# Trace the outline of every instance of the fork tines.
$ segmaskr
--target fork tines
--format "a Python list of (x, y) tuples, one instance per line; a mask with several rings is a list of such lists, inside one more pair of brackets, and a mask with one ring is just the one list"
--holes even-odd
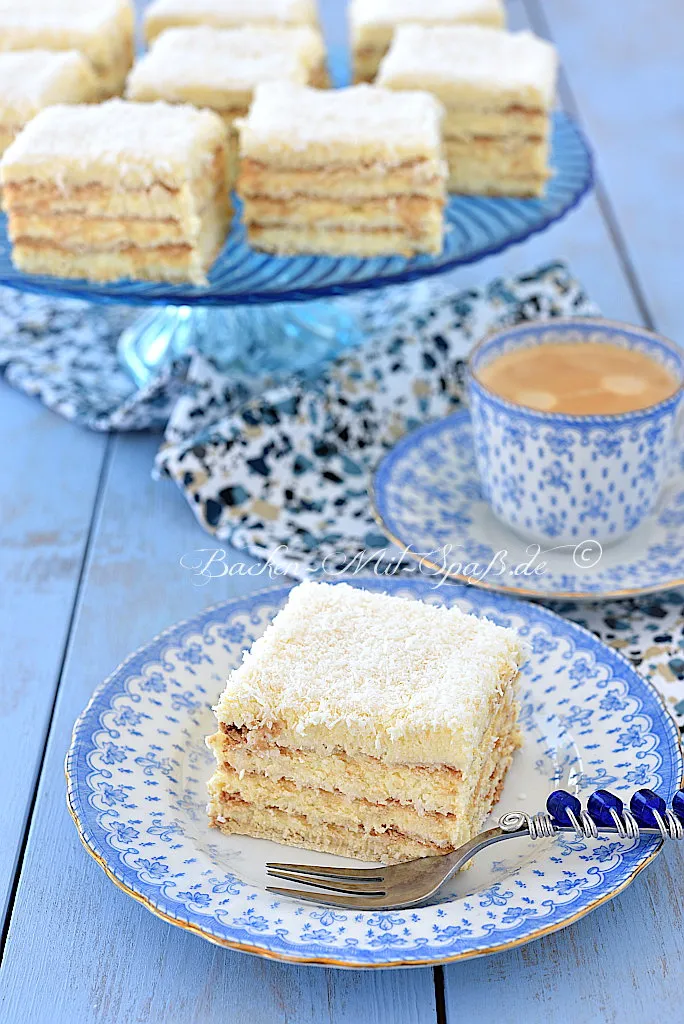
[[(384, 872), (381, 868), (361, 869), (331, 867), (313, 865), (272, 862), (267, 864), (267, 874), (272, 877), (324, 890), (318, 893), (309, 893), (305, 891), (267, 887), (267, 891), (320, 903), (329, 899), (333, 906), (365, 899), (380, 900), (386, 897)], [(327, 896), (331, 892), (339, 893), (340, 897)]]

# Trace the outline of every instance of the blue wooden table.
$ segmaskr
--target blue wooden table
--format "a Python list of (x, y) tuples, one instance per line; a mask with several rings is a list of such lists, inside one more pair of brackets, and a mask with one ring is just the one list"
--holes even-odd
[[(219, 949), (158, 920), (111, 885), (82, 848), (65, 807), (63, 762), (74, 720), (96, 685), (132, 650), (166, 626), (208, 605), (260, 585), (246, 576), (225, 577), (199, 589), (179, 564), (183, 554), (207, 543), (174, 487), (150, 481), (150, 467), (159, 440), (152, 436), (96, 437), (62, 420), (0, 383), (0, 628), (2, 639), (0, 666), (0, 919), (4, 922), (0, 974), (0, 1020), (5, 1024), (66, 1024), (156, 1022), (167, 1024), (326, 1024), (434, 1024), (438, 1022), (640, 1022), (683, 1019), (684, 945), (684, 851), (672, 844), (623, 895), (573, 926), (527, 947), (434, 971), (348, 972), (282, 965)], [(649, 325), (684, 343), (681, 243), (684, 233), (684, 10), (680, 0), (511, 0), (510, 19), (515, 28), (529, 25), (558, 44), (564, 64), (562, 103), (580, 119), (597, 152), (598, 190), (576, 213), (542, 237), (453, 276), (454, 287), (530, 267), (538, 261), (565, 255), (606, 315)], [(328, 33), (342, 32), (343, 0), (323, 4)]]

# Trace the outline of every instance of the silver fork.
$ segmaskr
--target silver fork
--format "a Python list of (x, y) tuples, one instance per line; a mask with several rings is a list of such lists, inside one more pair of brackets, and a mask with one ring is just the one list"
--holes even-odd
[[(531, 816), (523, 812), (512, 812), (501, 816), (497, 826), (482, 832), (449, 854), (391, 866), (361, 869), (272, 862), (267, 864), (268, 876), (317, 888), (316, 892), (267, 886), (268, 892), (316, 904), (356, 910), (389, 910), (415, 907), (430, 899), (474, 856), (491, 845), (507, 839), (528, 837), (533, 840), (551, 838), (560, 832), (573, 832), (581, 838), (596, 839), (600, 833), (613, 834), (624, 840), (637, 840), (648, 835), (666, 839), (683, 840), (684, 834), (681, 793), (675, 798), (674, 811), (665, 808), (665, 802), (650, 791), (642, 790), (632, 798), (631, 806), (637, 810), (638, 817), (617, 798), (605, 791), (599, 791), (590, 798), (589, 811), (596, 798), (605, 794), (613, 802), (596, 812), (598, 804), (594, 802), (594, 813), (582, 809), (577, 798), (561, 791), (552, 794), (547, 803), (549, 810)], [(641, 793), (652, 799), (652, 807), (644, 807), (644, 798), (634, 803)]]

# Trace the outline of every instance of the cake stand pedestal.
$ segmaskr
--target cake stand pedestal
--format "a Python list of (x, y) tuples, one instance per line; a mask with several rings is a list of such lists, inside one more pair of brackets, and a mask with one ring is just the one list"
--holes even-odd
[(218, 368), (242, 377), (255, 373), (267, 375), (271, 378), (292, 373), (306, 374), (332, 360), (344, 350), (361, 342), (361, 336), (352, 317), (333, 303), (320, 301), (298, 303), (229, 307), (170, 305), (159, 308), (153, 307), (122, 333), (118, 346), (120, 358), (140, 387), (158, 372), (160, 367), (189, 351), (199, 351), (212, 360)]

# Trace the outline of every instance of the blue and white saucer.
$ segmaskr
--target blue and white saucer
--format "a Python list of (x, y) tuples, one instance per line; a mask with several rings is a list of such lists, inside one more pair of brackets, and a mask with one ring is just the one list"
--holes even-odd
[[(481, 854), (439, 901), (417, 910), (380, 913), (341, 911), (274, 897), (266, 891), (266, 861), (293, 859), (293, 849), (263, 841), (219, 834), (207, 826), (205, 785), (214, 765), (203, 739), (215, 726), (211, 710), (230, 672), (288, 598), (289, 587), (282, 587), (225, 603), (171, 629), (131, 656), (97, 691), (76, 725), (66, 765), (69, 805), (83, 843), (115, 884), (163, 919), (218, 944), (280, 960), (346, 967), (393, 967), (427, 965), (481, 955), (524, 943), (571, 923), (620, 892), (659, 851), (660, 839), (621, 843), (612, 836), (593, 841), (562, 834), (554, 840), (516, 841)], [(635, 673), (627, 661), (588, 632), (541, 607), (457, 585), (436, 589), (433, 582), (415, 577), (368, 581), (364, 587), (464, 608), (520, 630), (532, 653), (521, 678), (523, 748), (517, 753), (496, 812), (543, 810), (548, 793), (560, 785), (581, 795), (601, 785), (624, 795), (646, 785), (669, 799), (682, 780), (682, 755), (675, 724), (652, 685)], [(297, 861), (340, 863), (339, 859), (297, 849)]]
[(470, 415), (464, 410), (408, 434), (389, 452), (376, 471), (371, 490), (373, 509), (381, 528), (404, 553), (403, 564), (415, 562), (415, 571), (436, 580), (454, 579), (480, 587), (526, 597), (553, 599), (592, 600), (625, 597), (673, 588), (684, 584), (684, 450), (680, 456), (654, 513), (632, 535), (613, 545), (603, 547), (596, 541), (587, 539), (571, 545), (531, 544), (499, 521), (484, 500), (475, 460)]

